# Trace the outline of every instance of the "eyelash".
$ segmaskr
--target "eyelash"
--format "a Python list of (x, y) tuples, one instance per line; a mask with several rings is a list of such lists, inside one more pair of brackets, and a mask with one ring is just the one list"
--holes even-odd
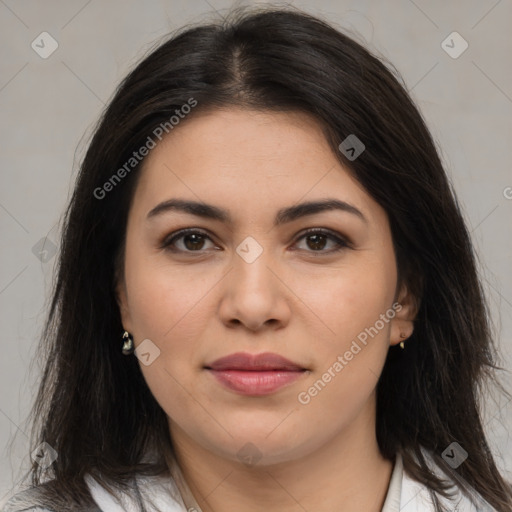
[[(301, 234), (294, 243), (296, 243), (309, 235), (316, 234), (324, 235), (326, 236), (337, 244), (337, 248), (329, 250), (306, 250), (306, 252), (311, 253), (316, 256), (328, 255), (339, 252), (344, 249), (353, 247), (349, 240), (336, 234), (329, 230), (317, 228), (311, 228)], [(194, 228), (187, 228), (176, 232), (165, 238), (159, 248), (172, 252), (193, 253), (202, 253), (203, 250), (192, 251), (173, 248), (171, 246), (178, 240), (189, 234), (198, 234), (207, 238), (213, 241), (207, 232)]]

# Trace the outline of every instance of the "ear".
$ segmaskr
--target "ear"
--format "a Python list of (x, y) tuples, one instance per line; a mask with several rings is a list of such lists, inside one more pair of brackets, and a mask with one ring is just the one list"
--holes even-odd
[(396, 313), (394, 318), (390, 322), (391, 326), (390, 333), (390, 345), (396, 345), (407, 340), (413, 332), (414, 328), (414, 323), (419, 307), (418, 299), (410, 292), (404, 283), (401, 287), (393, 307)]
[(125, 281), (123, 277), (120, 277), (117, 282), (115, 289), (116, 300), (118, 304), (120, 312), (121, 320), (123, 328), (129, 332), (132, 332), (132, 325), (131, 318), (128, 305), (127, 297), (127, 293)]

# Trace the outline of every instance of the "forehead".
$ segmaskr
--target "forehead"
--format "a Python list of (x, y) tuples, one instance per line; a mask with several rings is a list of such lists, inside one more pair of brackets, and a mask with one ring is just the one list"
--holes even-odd
[[(251, 170), (253, 174), (259, 170), (261, 163), (266, 170), (271, 171), (273, 167), (266, 163), (278, 163), (286, 167), (287, 162), (316, 159), (323, 157), (332, 152), (316, 119), (308, 114), (297, 112), (277, 112), (248, 110), (239, 108), (233, 108), (199, 112), (195, 112), (170, 131), (146, 159), (145, 163), (148, 167), (165, 160), (169, 159), (174, 152), (176, 161), (185, 156), (191, 168), (196, 164), (203, 164), (212, 161), (224, 167), (235, 165), (241, 171)], [(274, 167), (274, 171), (278, 173), (279, 167)]]
[(174, 197), (184, 197), (195, 200), (222, 204), (226, 208), (252, 208), (253, 212), (265, 209), (276, 210), (280, 205), (333, 196), (358, 204), (362, 210), (377, 206), (364, 189), (341, 163), (331, 149), (317, 120), (312, 115), (296, 112), (263, 112), (235, 108), (196, 113), (184, 120), (162, 139), (146, 158), (142, 167), (136, 198), (147, 209), (154, 203)]

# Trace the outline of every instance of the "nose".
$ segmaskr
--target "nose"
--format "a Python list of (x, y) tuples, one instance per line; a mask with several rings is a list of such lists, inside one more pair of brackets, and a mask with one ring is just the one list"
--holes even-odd
[(223, 322), (227, 327), (231, 328), (241, 325), (252, 331), (258, 331), (267, 328), (275, 329), (282, 328), (288, 324), (290, 318), (292, 294), (285, 285), (279, 271), (279, 265), (270, 257), (270, 251), (264, 250), (255, 261), (249, 262), (234, 253), (232, 269), (223, 281), (223, 289), (219, 313)]

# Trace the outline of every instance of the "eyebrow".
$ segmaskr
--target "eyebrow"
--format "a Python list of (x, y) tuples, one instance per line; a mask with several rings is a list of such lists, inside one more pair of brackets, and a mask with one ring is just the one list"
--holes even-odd
[[(332, 198), (301, 203), (300, 204), (280, 209), (277, 213), (274, 222), (274, 227), (291, 222), (305, 216), (312, 215), (326, 211), (336, 210), (352, 214), (358, 217), (367, 224), (368, 221), (361, 211), (354, 206), (344, 201)], [(156, 205), (147, 215), (147, 219), (151, 219), (170, 211), (177, 211), (205, 218), (219, 221), (225, 223), (232, 223), (232, 218), (228, 211), (210, 204), (190, 200), (174, 199), (170, 199)]]

